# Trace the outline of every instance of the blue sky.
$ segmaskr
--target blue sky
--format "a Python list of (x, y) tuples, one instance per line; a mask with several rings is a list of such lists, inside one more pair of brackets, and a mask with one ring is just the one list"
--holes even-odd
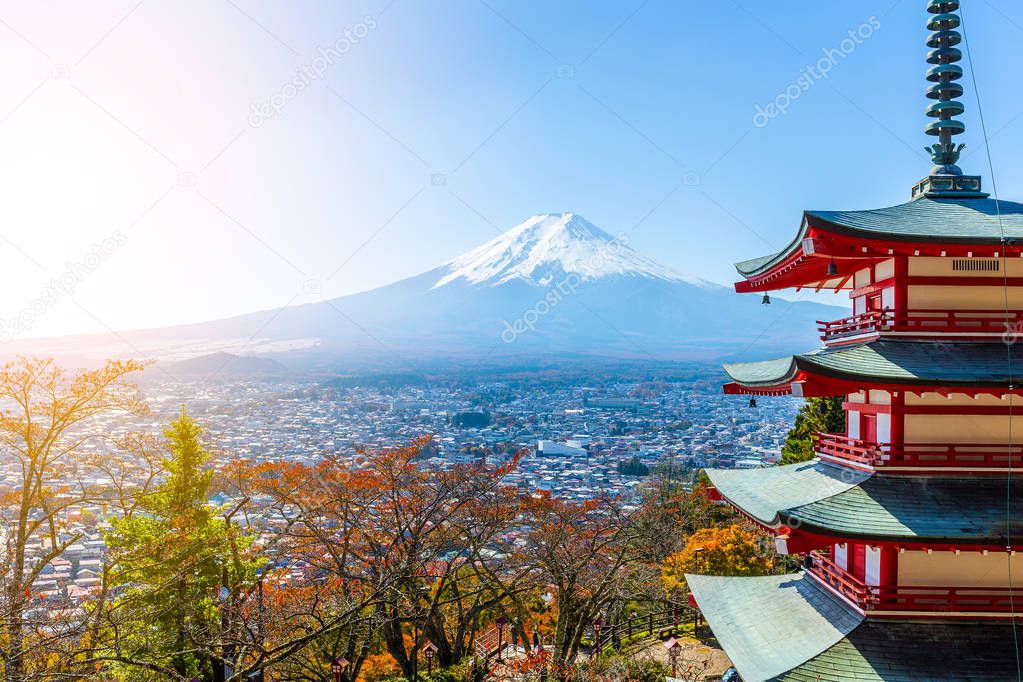
[[(678, 270), (722, 283), (733, 281), (731, 263), (781, 247), (793, 236), (802, 209), (872, 208), (903, 202), (930, 165), (924, 151), (925, 3), (921, 0), (862, 2), (558, 2), (483, 0), (306, 2), (111, 0), (82, 8), (54, 3), (0, 3), (0, 67), (6, 86), (0, 96), (0, 173), (5, 191), (0, 207), (2, 320), (35, 306), (30, 335), (123, 329), (195, 321), (361, 291), (427, 270), (539, 212), (575, 211), (611, 233), (626, 232), (635, 248)], [(1002, 197), (1023, 198), (1023, 170), (1014, 157), (1023, 142), (1023, 103), (1014, 76), (1022, 71), (1023, 5), (1007, 0), (967, 0), (965, 10)], [(767, 125), (753, 125), (757, 108), (775, 100), (829, 49), (840, 50), (850, 31), (868, 34)], [(964, 170), (983, 174), (990, 189), (973, 84), (968, 79)], [(46, 296), (47, 283), (63, 278), (68, 286)], [(332, 45), (338, 50), (326, 65), (316, 57)], [(299, 76), (302, 88), (285, 88)]]

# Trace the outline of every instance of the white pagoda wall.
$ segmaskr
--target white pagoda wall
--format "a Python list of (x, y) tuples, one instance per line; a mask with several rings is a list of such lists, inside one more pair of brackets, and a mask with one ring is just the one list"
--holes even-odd
[[(906, 443), (991, 444), (1008, 443), (1010, 435), (1010, 420), (1008, 416), (986, 415), (906, 415), (904, 423), (904, 438)], [(1011, 435), (1014, 444), (1023, 443), (1023, 415), (1015, 414), (1012, 419)], [(1023, 410), (1023, 402), (1019, 407)]]
[[(975, 397), (953, 393), (947, 397), (934, 393), (906, 394), (905, 401), (907, 408), (934, 407), (942, 408), (941, 414), (907, 414), (904, 418), (904, 439), (908, 443), (1008, 443), (1010, 433), (1008, 412), (1010, 403), (1009, 396), (979, 395)], [(1023, 443), (1023, 398), (1017, 397), (1012, 400), (1015, 410), (1012, 422), (1012, 439), (1014, 443)], [(956, 407), (999, 408), (1005, 410), (1005, 415), (980, 415), (947, 413)]]
[[(891, 405), (891, 395), (888, 391), (876, 390), (847, 395), (847, 401), (853, 405), (860, 404)], [(877, 418), (877, 436), (878, 442), (889, 442), (891, 438), (891, 415), (886, 413), (878, 413)], [(853, 407), (847, 410), (847, 435), (851, 438), (861, 438), (860, 426), (861, 412)]]
[[(853, 282), (854, 288), (861, 288), (876, 282), (892, 279), (895, 271), (894, 259), (889, 259), (878, 263), (873, 266), (873, 271), (868, 267), (854, 273)], [(882, 307), (894, 308), (895, 302), (895, 289), (893, 285), (881, 289)], [(867, 306), (867, 296), (862, 296), (852, 297), (853, 313), (857, 315), (865, 313)]]
[[(907, 286), (907, 305), (909, 309), (994, 310), (1004, 310), (1006, 303), (1006, 292), (1002, 281), (1004, 277), (1023, 277), (1023, 259), (1017, 258), (999, 262), (999, 271), (953, 271), (953, 258), (913, 257), (908, 259), (908, 276), (913, 277), (967, 278), (972, 280), (985, 279), (991, 280), (990, 286), (936, 285), (911, 284)], [(1008, 304), (1011, 309), (1023, 309), (1023, 287), (1010, 287), (1008, 291)]]
[[(974, 279), (984, 277), (1000, 281), (1003, 277), (1003, 273), (1008, 273), (1008, 277), (1023, 277), (1023, 258), (1013, 258), (1000, 262), (999, 271), (954, 271), (952, 264), (954, 258), (948, 257), (909, 257), (908, 262), (908, 270), (907, 274), (911, 277), (962, 277)], [(982, 259), (986, 260), (1001, 260), (999, 259)]]
[[(991, 286), (971, 286), (953, 285), (949, 286), (911, 285), (907, 287), (907, 307), (912, 310), (981, 310), (1004, 311), (1006, 300), (1006, 293), (999, 279)], [(1016, 310), (1023, 308), (1023, 288), (1012, 287), (1008, 289), (1009, 309)], [(980, 273), (968, 273), (976, 275)]]
[[(907, 551), (898, 555), (898, 584), (903, 585), (963, 587), (1008, 587), (1010, 558), (1003, 552), (991, 552), (985, 555), (977, 551), (961, 551), (959, 555), (947, 550), (940, 551), (936, 550), (929, 554), (924, 551)], [(1013, 583), (1016, 587), (1023, 584), (1023, 555), (1011, 556)]]

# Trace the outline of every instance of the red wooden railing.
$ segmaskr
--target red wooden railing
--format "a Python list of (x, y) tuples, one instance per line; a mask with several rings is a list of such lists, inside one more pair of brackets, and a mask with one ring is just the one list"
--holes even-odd
[(807, 567), (820, 581), (865, 611), (907, 611), (921, 614), (954, 612), (969, 613), (989, 612), (994, 613), (1011, 613), (1023, 607), (1023, 590), (1000, 587), (889, 586), (868, 586), (850, 575), (823, 555), (811, 554), (812, 564)]
[(812, 553), (809, 557), (809, 561), (806, 568), (816, 576), (820, 581), (852, 602), (860, 608), (865, 610), (870, 601), (871, 595), (869, 588), (834, 563), (822, 554)]
[(818, 433), (815, 449), (819, 454), (857, 464), (875, 467), (939, 467), (996, 468), (1023, 467), (1023, 445), (993, 444), (957, 444), (945, 443), (923, 444), (900, 444), (878, 443), (850, 438), (842, 434)]
[(874, 594), (872, 609), (877, 610), (931, 612), (989, 612), (1004, 613), (1013, 612), (1023, 604), (1023, 590), (992, 587), (967, 588), (954, 587), (894, 586), (871, 588)]
[(888, 466), (947, 467), (997, 468), (1019, 467), (1023, 465), (1023, 446), (1002, 444), (911, 444), (882, 446), (885, 458), (883, 465)]
[(852, 316), (833, 321), (817, 321), (818, 327), (822, 340), (827, 341), (838, 338), (878, 332), (885, 328), (885, 313), (880, 310), (866, 313)]
[(824, 342), (859, 335), (881, 333), (910, 333), (917, 332), (922, 334), (951, 333), (983, 336), (1009, 334), (1019, 335), (1023, 330), (1023, 311), (973, 310), (930, 310), (913, 309), (902, 311), (887, 310), (869, 312), (832, 321), (817, 321)]
[(815, 434), (817, 440), (815, 448), (818, 453), (850, 462), (872, 466), (878, 466), (882, 464), (881, 446), (877, 443), (851, 438), (841, 434), (819, 433)]

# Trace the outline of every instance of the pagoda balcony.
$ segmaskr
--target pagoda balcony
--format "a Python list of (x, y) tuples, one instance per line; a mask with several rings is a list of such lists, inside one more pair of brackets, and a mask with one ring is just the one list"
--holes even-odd
[(823, 458), (838, 460), (842, 463), (846, 463), (874, 468), (883, 464), (881, 445), (873, 442), (851, 438), (842, 434), (822, 433), (817, 433), (814, 451)]
[(832, 321), (817, 321), (822, 340), (826, 343), (857, 340), (863, 337), (890, 335), (917, 336), (944, 335), (971, 338), (1000, 337), (1005, 334), (1018, 335), (1023, 333), (1023, 311), (973, 310), (927, 310), (915, 309), (896, 311), (887, 309), (882, 311), (872, 311)]
[(993, 616), (1010, 615), (1015, 612), (1014, 606), (1023, 600), (1023, 589), (1000, 587), (896, 586), (869, 586), (851, 575), (823, 554), (811, 553), (807, 558), (805, 570), (827, 588), (841, 597), (867, 615), (888, 616), (932, 616), (954, 615)]
[(818, 433), (816, 437), (815, 452), (822, 458), (862, 469), (923, 468), (1004, 469), (1023, 467), (1023, 445), (1010, 446), (1005, 443), (975, 444), (950, 443), (904, 444), (880, 443), (852, 438), (842, 434)]

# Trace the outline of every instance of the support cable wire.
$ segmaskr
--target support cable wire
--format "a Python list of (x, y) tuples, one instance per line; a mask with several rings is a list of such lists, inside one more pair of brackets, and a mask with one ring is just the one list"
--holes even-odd
[[(1013, 592), (1014, 586), (1012, 567), (1013, 552), (1012, 537), (1012, 477), (1013, 427), (1015, 384), (1012, 350), (1019, 330), (1008, 330), (1005, 342), (1007, 353), (1007, 368), (1009, 391), (1008, 420), (1008, 450), (1006, 482), (1005, 525), (1007, 566), (1010, 613), (1010, 621), (1012, 625), (1018, 681), (1023, 681), (1023, 670), (1017, 627)], [(1007, 326), (1010, 314), (1007, 247), (1009, 246), (1005, 233), (997, 185), (987, 130), (966, 27), (965, 10), (960, 7), (961, 29), (975, 95), (984, 143), (1000, 234), (1000, 253), (1002, 264), (1004, 304)]]

